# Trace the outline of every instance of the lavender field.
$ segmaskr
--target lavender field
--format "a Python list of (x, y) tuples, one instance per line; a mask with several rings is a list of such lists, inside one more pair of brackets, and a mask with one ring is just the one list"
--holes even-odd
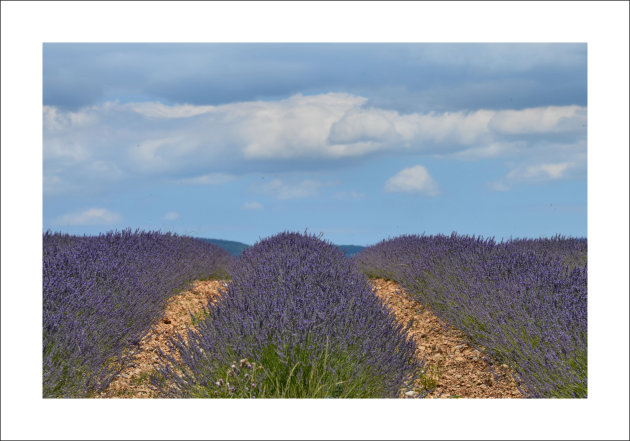
[[(397, 397), (401, 388), (422, 373), (422, 365), (414, 358), (415, 346), (371, 291), (366, 279), (337, 247), (313, 236), (294, 233), (283, 233), (261, 241), (244, 253), (235, 266), (232, 279), (224, 296), (195, 331), (189, 331), (187, 344), (182, 337), (173, 343), (181, 360), (168, 356), (160, 370), (164, 396), (189, 397), (240, 396), (308, 398), (329, 397)], [(254, 361), (263, 367), (262, 379), (241, 384), (242, 389), (226, 388), (220, 380), (231, 367), (234, 360)]]
[(43, 237), (43, 397), (88, 397), (105, 388), (133, 356), (135, 346), (158, 319), (169, 297), (183, 289), (192, 281), (198, 279), (226, 277), (232, 267), (233, 259), (227, 252), (213, 245), (196, 239), (169, 234), (126, 230), (89, 237), (82, 237), (46, 232)]
[(419, 347), (376, 296), (368, 281), (371, 276), (397, 281), (416, 301), (432, 309), (445, 324), (460, 330), (489, 360), (510, 366), (524, 396), (538, 398), (587, 397), (587, 240), (561, 237), (501, 242), (471, 236), (402, 236), (370, 246), (351, 259), (333, 245), (313, 235), (287, 232), (262, 239), (236, 259), (216, 246), (194, 238), (169, 234), (125, 230), (91, 237), (71, 236), (49, 232), (44, 234), (43, 397), (93, 397), (105, 389), (134, 357), (138, 343), (160, 317), (168, 299), (197, 279), (230, 279), (218, 302), (208, 306), (187, 332), (171, 338), (150, 381), (159, 397), (244, 398), (397, 398), (428, 370), (416, 354)]
[(587, 240), (559, 237), (547, 239), (510, 241), (498, 243), (493, 240), (454, 234), (450, 236), (403, 236), (382, 242), (365, 250), (354, 259), (358, 267), (369, 276), (383, 277), (397, 281), (420, 303), (430, 306), (443, 321), (464, 332), (471, 342), (492, 358), (513, 368), (525, 396), (542, 398), (555, 397), (587, 397)]

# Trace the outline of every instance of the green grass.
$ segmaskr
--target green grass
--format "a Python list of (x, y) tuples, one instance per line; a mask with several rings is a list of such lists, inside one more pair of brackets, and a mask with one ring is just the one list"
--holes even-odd
[(357, 374), (361, 370), (350, 354), (346, 352), (331, 350), (328, 344), (321, 350), (310, 349), (305, 345), (292, 348), (284, 347), (281, 351), (273, 345), (268, 346), (263, 352), (261, 361), (264, 371), (264, 379), (261, 385), (261, 397), (270, 398), (356, 398), (379, 397), (383, 395), (378, 379), (369, 373)]
[(192, 317), (191, 326), (194, 327), (201, 323), (205, 318), (209, 316), (209, 312), (204, 309), (194, 314), (192, 314)]
[(149, 382), (150, 374), (149, 372), (142, 372), (138, 377), (133, 380), (133, 383), (136, 385), (141, 385)]
[(280, 347), (270, 344), (263, 349), (255, 362), (235, 357), (233, 362), (213, 371), (224, 372), (207, 385), (199, 384), (187, 390), (186, 395), (193, 398), (205, 398), (213, 396), (217, 398), (381, 398), (386, 396), (381, 378), (358, 362), (351, 352), (336, 350), (327, 344), (322, 348), (313, 348), (306, 343), (301, 345)]
[(228, 279), (230, 277), (229, 273), (225, 270), (220, 270), (216, 272), (207, 276), (198, 278), (197, 280), (201, 281), (222, 280)]
[(430, 391), (436, 388), (438, 384), (440, 378), (442, 374), (442, 369), (441, 364), (439, 361), (437, 364), (433, 364), (428, 367), (425, 372), (421, 374), (419, 379), (422, 386), (425, 391)]
[(587, 391), (587, 385), (580, 378), (587, 378), (587, 365), (588, 359), (587, 354), (587, 350), (582, 350), (571, 355), (568, 359), (567, 363), (572, 369), (579, 376), (580, 380), (576, 382), (568, 381), (563, 384), (553, 391), (554, 398), (571, 398), (576, 397), (585, 398), (588, 396)]

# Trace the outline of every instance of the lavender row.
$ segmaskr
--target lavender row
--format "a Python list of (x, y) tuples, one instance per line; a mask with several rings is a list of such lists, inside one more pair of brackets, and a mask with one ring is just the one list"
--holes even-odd
[(233, 258), (220, 248), (197, 239), (170, 234), (126, 230), (93, 236), (76, 236), (47, 232), (43, 236), (43, 397), (86, 397), (105, 389), (133, 353), (136, 346), (160, 315), (169, 297), (195, 279), (225, 277), (233, 265)]
[(466, 333), (475, 344), (496, 360), (512, 367), (524, 393), (531, 397), (587, 397), (587, 240), (557, 236), (551, 239), (517, 240), (497, 243), (493, 240), (454, 234), (450, 236), (403, 236), (382, 242), (366, 249), (354, 258), (355, 263), (370, 276), (387, 278), (397, 281), (418, 301), (430, 306), (442, 320)]
[[(189, 330), (187, 339), (180, 337), (172, 340), (172, 355), (164, 355), (159, 376), (153, 381), (165, 397), (285, 397), (289, 398), (344, 397), (397, 397), (401, 389), (423, 372), (423, 365), (414, 357), (415, 346), (373, 293), (365, 276), (358, 271), (347, 257), (333, 245), (308, 234), (283, 233), (263, 240), (244, 252), (235, 267), (231, 281), (218, 303), (208, 308), (208, 316), (193, 330)], [(257, 366), (261, 371), (255, 381), (252, 366)]]

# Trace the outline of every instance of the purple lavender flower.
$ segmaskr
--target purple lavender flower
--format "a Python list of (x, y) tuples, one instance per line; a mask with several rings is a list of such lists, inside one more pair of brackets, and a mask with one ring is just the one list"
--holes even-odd
[(431, 307), (440, 318), (466, 333), (473, 344), (484, 349), (495, 359), (512, 367), (526, 394), (532, 397), (587, 397), (587, 239), (575, 239), (558, 236), (548, 239), (527, 240), (521, 239), (498, 243), (491, 239), (452, 234), (448, 236), (401, 236), (365, 249), (353, 259), (367, 275), (395, 279), (418, 301)]
[(233, 263), (232, 257), (222, 249), (201, 240), (171, 234), (125, 230), (92, 237), (83, 237), (47, 232), (43, 235), (43, 397), (78, 397), (89, 396), (105, 388), (133, 354), (139, 342), (158, 318), (168, 298), (198, 278), (225, 277)]
[[(344, 396), (344, 384), (358, 384), (352, 396), (397, 397), (400, 389), (408, 384), (424, 367), (415, 356), (415, 345), (374, 294), (367, 280), (336, 246), (306, 234), (283, 233), (263, 240), (244, 252), (233, 268), (232, 279), (220, 301), (210, 308), (210, 314), (195, 330), (188, 333), (188, 342), (179, 337), (171, 341), (174, 351), (180, 358), (164, 355), (159, 371), (169, 381), (161, 385), (163, 394), (174, 397), (213, 396), (211, 379), (219, 377), (232, 363), (234, 357), (245, 358), (265, 368), (260, 380), (251, 384), (258, 396), (271, 375), (283, 370), (288, 381), (308, 385), (316, 368), (322, 377), (329, 378), (346, 376), (341, 384), (326, 386), (325, 396)], [(205, 391), (198, 386), (210, 384)]]

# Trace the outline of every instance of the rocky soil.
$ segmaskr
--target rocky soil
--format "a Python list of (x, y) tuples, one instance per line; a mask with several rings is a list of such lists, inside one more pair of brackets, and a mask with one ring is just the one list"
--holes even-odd
[[(460, 331), (444, 326), (430, 309), (411, 299), (407, 293), (395, 282), (382, 279), (373, 279), (372, 283), (379, 298), (388, 306), (399, 322), (405, 325), (413, 318), (413, 323), (410, 332), (418, 347), (417, 356), (425, 360), (428, 370), (426, 377), (417, 381), (416, 391), (420, 391), (427, 386), (435, 389), (425, 398), (524, 398), (512, 377), (508, 365), (495, 365), (488, 361), (484, 361), (484, 355), (466, 343), (465, 337)], [(408, 398), (416, 395), (413, 390), (405, 393)]]
[(206, 281), (196, 281), (190, 289), (174, 296), (170, 299), (160, 320), (139, 344), (139, 352), (127, 367), (109, 386), (104, 392), (100, 394), (99, 398), (148, 398), (155, 397), (155, 393), (150, 388), (150, 376), (158, 362), (158, 347), (165, 353), (170, 352), (167, 344), (168, 338), (178, 333), (184, 335), (187, 327), (193, 325), (193, 316), (200, 319), (208, 300), (214, 303), (219, 297), (219, 290), (225, 287), (225, 281), (210, 280)]

